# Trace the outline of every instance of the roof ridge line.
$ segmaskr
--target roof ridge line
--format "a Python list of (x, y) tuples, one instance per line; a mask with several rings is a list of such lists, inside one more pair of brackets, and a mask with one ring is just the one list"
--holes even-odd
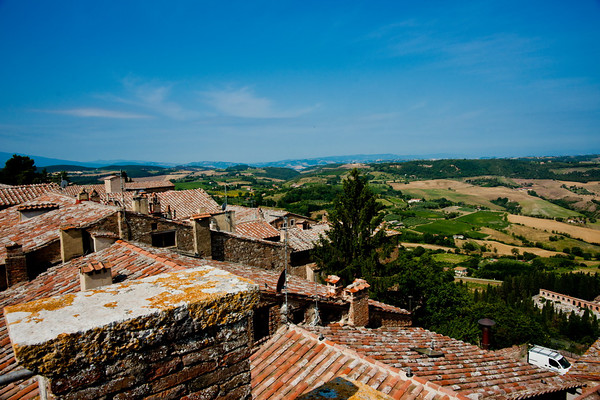
[(300, 334), (309, 339), (315, 340), (343, 353), (345, 355), (361, 359), (379, 369), (383, 369), (400, 376), (403, 379), (443, 393), (449, 396), (453, 396), (458, 399), (465, 400), (471, 400), (471, 399), (459, 393), (438, 384), (417, 376), (408, 377), (404, 371), (395, 367), (386, 364), (378, 361), (368, 356), (359, 353), (347, 347), (334, 342), (328, 339), (320, 340), (318, 336), (314, 333), (306, 330), (298, 325), (292, 324), (287, 326), (283, 325), (280, 329), (284, 328), (293, 329)]

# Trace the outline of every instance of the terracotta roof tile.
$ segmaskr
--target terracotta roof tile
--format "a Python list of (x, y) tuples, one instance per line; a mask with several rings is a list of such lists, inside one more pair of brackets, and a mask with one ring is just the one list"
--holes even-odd
[[(161, 212), (166, 213), (168, 208), (175, 212), (175, 219), (184, 220), (200, 212), (213, 213), (221, 212), (221, 208), (208, 193), (202, 189), (193, 189), (189, 190), (171, 190), (155, 193), (161, 205)], [(95, 189), (99, 195), (102, 202), (112, 204), (120, 204), (124, 201), (126, 209), (133, 210), (132, 202), (135, 192), (131, 191), (120, 193), (116, 193), (106, 194), (104, 185), (72, 185), (64, 189), (65, 194), (75, 198), (83, 187), (89, 192)]]
[[(418, 327), (384, 327), (372, 329), (334, 325), (324, 327), (306, 328), (312, 331), (320, 333), (330, 340), (340, 345), (348, 347), (362, 355), (367, 356), (393, 367), (403, 369), (410, 367), (412, 372), (420, 379), (445, 386), (470, 397), (480, 395), (484, 397), (525, 398), (581, 386), (578, 382), (526, 363), (512, 360), (463, 342)], [(433, 344), (435, 349), (444, 352), (444, 357), (430, 358), (412, 349), (422, 347), (429, 348)]]
[(33, 199), (49, 191), (54, 191), (59, 190), (59, 186), (55, 183), (51, 183), (47, 184), (42, 184), (28, 185), (14, 186), (6, 185), (0, 186), (0, 208), (17, 205)]
[(326, 341), (320, 341), (316, 335), (297, 326), (291, 325), (281, 327), (275, 335), (255, 352), (251, 357), (252, 394), (254, 399), (291, 399), (319, 388), (335, 378), (342, 377), (365, 384), (381, 393), (389, 393), (394, 398), (415, 398), (422, 392), (430, 399), (440, 399), (445, 396), (454, 399), (467, 399), (451, 391), (442, 391), (441, 387), (430, 382), (420, 383), (414, 378), (408, 378), (403, 372), (365, 357), (346, 347)]
[(584, 380), (589, 381), (600, 382), (600, 339), (597, 339), (584, 354), (581, 358), (577, 360), (569, 371), (568, 375)]
[(250, 222), (247, 222), (236, 225), (235, 228), (236, 234), (246, 237), (254, 238), (259, 239), (268, 239), (275, 238), (279, 239), (280, 235), (279, 231), (265, 221), (254, 221)]
[[(27, 252), (48, 244), (59, 239), (59, 228), (67, 226), (77, 226), (84, 227), (101, 220), (115, 213), (117, 209), (113, 207), (98, 204), (91, 202), (84, 202), (77, 205), (75, 200), (69, 197), (55, 193), (49, 192), (20, 206), (14, 206), (0, 211), (0, 264), (3, 264), (6, 256), (6, 245), (12, 242), (22, 245), (23, 251)], [(18, 209), (24, 207), (34, 207), (38, 204), (48, 204), (48, 202), (59, 206), (43, 214), (20, 222)]]
[(307, 229), (291, 228), (288, 231), (288, 244), (296, 251), (303, 251), (312, 249), (314, 245), (319, 239), (320, 236), (325, 234), (329, 229), (329, 224), (316, 224), (311, 226)]

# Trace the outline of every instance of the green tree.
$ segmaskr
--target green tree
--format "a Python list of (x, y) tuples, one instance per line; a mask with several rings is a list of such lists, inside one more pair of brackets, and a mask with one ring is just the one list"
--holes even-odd
[(38, 173), (34, 160), (26, 156), (21, 156), (14, 154), (10, 159), (6, 161), (5, 166), (0, 172), (0, 182), (12, 185), (19, 185), (49, 182), (49, 177), (47, 172)]
[(368, 280), (377, 274), (380, 264), (378, 250), (382, 248), (385, 240), (385, 233), (382, 229), (375, 233), (375, 229), (379, 226), (384, 216), (380, 212), (383, 206), (377, 202), (374, 194), (368, 186), (367, 179), (361, 176), (358, 170), (354, 169), (343, 183), (343, 190), (334, 201), (333, 208), (329, 214), (331, 229), (317, 243), (313, 251), (314, 258), (319, 266), (325, 273), (336, 274), (349, 283), (355, 278), (361, 277)]

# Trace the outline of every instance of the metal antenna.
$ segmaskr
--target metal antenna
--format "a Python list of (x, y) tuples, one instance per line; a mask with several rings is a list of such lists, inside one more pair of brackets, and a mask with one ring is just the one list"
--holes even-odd
[(320, 322), (320, 318), (318, 304), (318, 299), (317, 274), (317, 270), (314, 271), (314, 277), (313, 275), (315, 286), (315, 313), (314, 318), (311, 324), (311, 325), (315, 326), (319, 324)]
[(285, 302), (284, 306), (286, 319), (287, 322), (289, 310), (288, 297), (288, 255), (287, 257), (288, 251), (288, 218), (286, 215), (284, 218), (284, 229), (285, 233), (284, 240), (284, 260), (285, 282), (284, 286)]

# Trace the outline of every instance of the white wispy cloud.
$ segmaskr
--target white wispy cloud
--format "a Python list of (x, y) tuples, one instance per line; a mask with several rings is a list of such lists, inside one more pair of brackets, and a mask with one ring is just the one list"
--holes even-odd
[(71, 109), (41, 110), (37, 110), (37, 111), (55, 114), (59, 114), (68, 115), (85, 118), (101, 118), (124, 119), (141, 119), (152, 118), (147, 115), (125, 112), (106, 109), (98, 108), (73, 108)]
[(313, 110), (316, 106), (307, 108), (282, 110), (274, 106), (274, 103), (268, 98), (256, 96), (250, 88), (246, 87), (236, 89), (217, 90), (200, 92), (206, 103), (221, 113), (229, 116), (245, 118), (294, 118), (305, 114)]
[(192, 108), (183, 106), (179, 103), (171, 99), (173, 90), (174, 84), (154, 81), (146, 82), (136, 78), (126, 78), (121, 81), (126, 93), (119, 95), (106, 95), (100, 96), (106, 100), (126, 104), (143, 109), (157, 115), (161, 115), (176, 120), (191, 120), (199, 117), (203, 114)]

